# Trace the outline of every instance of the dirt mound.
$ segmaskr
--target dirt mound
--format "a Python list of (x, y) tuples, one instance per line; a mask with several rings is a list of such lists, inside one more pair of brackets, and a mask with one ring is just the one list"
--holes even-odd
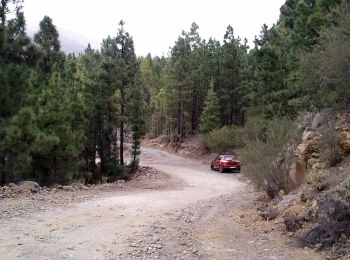
[(153, 147), (172, 153), (174, 153), (183, 157), (188, 158), (195, 159), (201, 162), (206, 163), (210, 162), (211, 160), (215, 158), (216, 154), (211, 153), (206, 150), (201, 143), (200, 136), (196, 135), (188, 137), (181, 142), (177, 142), (173, 143), (168, 140), (163, 136), (151, 139), (144, 139), (142, 142), (143, 146), (149, 147)]
[(142, 189), (176, 189), (181, 188), (185, 185), (184, 184), (181, 180), (173, 178), (163, 172), (159, 171), (154, 168), (150, 167), (142, 167), (144, 166), (140, 167), (132, 178), (131, 181), (127, 182), (127, 187)]

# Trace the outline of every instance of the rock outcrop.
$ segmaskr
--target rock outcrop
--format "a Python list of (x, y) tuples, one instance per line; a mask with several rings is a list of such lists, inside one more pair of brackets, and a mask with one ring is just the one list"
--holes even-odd
[(348, 154), (350, 153), (350, 111), (343, 111), (341, 112), (330, 109), (326, 109), (316, 113), (309, 117), (303, 128), (301, 142), (295, 150), (292, 163), (289, 169), (288, 188), (291, 190), (300, 185), (303, 181), (308, 171), (313, 170), (324, 169), (337, 163)]

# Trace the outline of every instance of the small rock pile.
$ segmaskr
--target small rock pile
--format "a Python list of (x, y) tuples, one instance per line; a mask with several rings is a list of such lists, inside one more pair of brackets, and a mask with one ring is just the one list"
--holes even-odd
[(149, 179), (153, 180), (166, 179), (168, 178), (168, 175), (155, 169), (151, 167), (139, 167), (139, 168), (133, 177), (134, 180), (138, 180)]
[(139, 239), (130, 243), (130, 248), (128, 253), (130, 257), (141, 257), (145, 258), (147, 257), (158, 258), (160, 257), (160, 253), (159, 251), (163, 248), (163, 244), (161, 243), (160, 238), (155, 235), (155, 236), (147, 241), (143, 239)]
[(42, 189), (39, 185), (39, 184), (33, 181), (22, 181), (16, 184), (14, 183), (9, 183), (9, 185), (2, 187), (0, 187), (0, 199), (3, 198), (12, 198), (16, 197), (20, 195), (27, 195), (40, 192)]
[(157, 189), (169, 186), (168, 180), (169, 176), (162, 172), (150, 167), (140, 167), (129, 182), (125, 182), (124, 180), (118, 180), (112, 183), (96, 184), (89, 184), (85, 185), (80, 183), (68, 185), (62, 185), (56, 184), (50, 187), (41, 186), (37, 183), (33, 181), (21, 181), (17, 183), (10, 183), (4, 187), (0, 187), (0, 199), (7, 198), (16, 198), (22, 196), (30, 196), (38, 193), (42, 194), (43, 193), (71, 192), (82, 191), (86, 190), (101, 191), (110, 191), (116, 189), (131, 187), (132, 188), (140, 188)]
[(126, 186), (131, 188), (148, 189), (156, 190), (159, 189), (176, 189), (183, 186), (183, 185), (180, 180), (176, 180), (168, 175), (153, 168), (149, 167), (140, 167), (137, 171), (132, 177), (131, 181), (127, 182)]
[(126, 188), (135, 188), (158, 189), (168, 187), (170, 184), (168, 175), (153, 168), (149, 167), (140, 167), (129, 182), (125, 182), (124, 180), (118, 180), (112, 183), (96, 184), (88, 184), (86, 185), (79, 183), (68, 185), (62, 185), (56, 184), (50, 187), (41, 186), (37, 183), (33, 181), (21, 181), (17, 183), (10, 183), (4, 187), (0, 187), (0, 199), (7, 198), (16, 198), (22, 196), (30, 196), (39, 193), (41, 194), (46, 193), (69, 192), (83, 191), (87, 190), (98, 191), (111, 191), (115, 189)]

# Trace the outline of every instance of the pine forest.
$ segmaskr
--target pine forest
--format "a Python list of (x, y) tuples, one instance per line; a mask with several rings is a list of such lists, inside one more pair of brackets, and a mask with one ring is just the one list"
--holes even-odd
[[(86, 183), (98, 183), (107, 180), (126, 179), (138, 168), (141, 138), (161, 137), (172, 143), (181, 142), (191, 135), (200, 135), (206, 147), (215, 151), (214, 143), (222, 134), (226, 141), (232, 132), (238, 133), (248, 126), (252, 133), (257, 125), (270, 126), (296, 120), (304, 111), (349, 104), (350, 98), (350, 5), (347, 1), (333, 0), (287, 0), (280, 10), (280, 17), (272, 27), (263, 24), (251, 47), (247, 41), (235, 35), (234, 27), (229, 24), (222, 39), (201, 39), (199, 26), (194, 22), (176, 38), (167, 56), (157, 57), (140, 57), (135, 54), (133, 37), (127, 31), (127, 21), (116, 21), (115, 35), (108, 36), (102, 41), (100, 49), (93, 49), (89, 44), (84, 52), (78, 55), (62, 53), (60, 46), (60, 37), (53, 20), (45, 15), (39, 25), (40, 29), (31, 40), (26, 33), (26, 23), (21, 0), (1, 0), (0, 7), (0, 180), (1, 185), (17, 180), (33, 180), (43, 185), (49, 185), (54, 183), (67, 184), (75, 180), (82, 180)], [(241, 142), (233, 137), (229, 146), (242, 147)], [(132, 154), (125, 155), (128, 146)]]

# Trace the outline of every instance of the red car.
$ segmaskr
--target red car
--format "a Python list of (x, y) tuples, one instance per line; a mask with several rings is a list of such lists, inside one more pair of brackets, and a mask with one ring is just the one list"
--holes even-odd
[(221, 173), (227, 170), (238, 172), (240, 172), (240, 161), (238, 160), (236, 155), (232, 154), (229, 154), (225, 155), (220, 155), (211, 162), (211, 169), (213, 170), (217, 170)]

